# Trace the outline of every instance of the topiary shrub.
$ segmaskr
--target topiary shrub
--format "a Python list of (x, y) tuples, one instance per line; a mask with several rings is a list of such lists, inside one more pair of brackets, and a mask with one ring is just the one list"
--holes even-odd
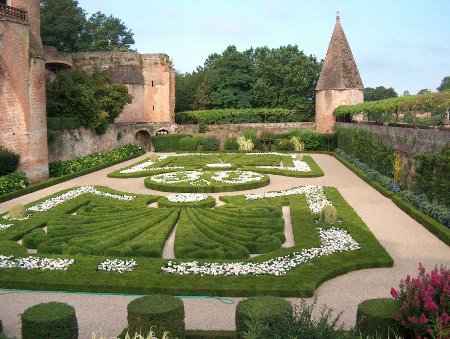
[(336, 209), (334, 206), (330, 205), (327, 204), (326, 206), (325, 204), (320, 213), (320, 222), (328, 224), (332, 224), (337, 222), (338, 218), (338, 214)]
[(188, 151), (186, 152), (192, 151), (196, 151), (197, 149), (198, 144), (196, 139), (190, 137), (186, 137), (181, 139), (180, 139), (178, 143), (178, 150), (181, 151)]
[(225, 140), (224, 145), (224, 150), (229, 151), (235, 151), (239, 150), (239, 145), (236, 138), (229, 138)]
[(19, 155), (9, 150), (2, 146), (0, 146), (0, 176), (15, 172), (16, 171), (19, 164), (20, 159)]
[(155, 152), (173, 152), (178, 151), (178, 144), (180, 140), (181, 139), (187, 137), (192, 137), (191, 135), (183, 134), (171, 134), (169, 135), (157, 135), (152, 138), (153, 145), (155, 150)]
[(6, 240), (0, 240), (0, 251), (1, 255), (5, 255), (6, 256), (12, 255), (16, 257), (25, 257), (29, 254), (27, 254), (27, 249), (23, 246), (14, 241)]
[(36, 249), (40, 243), (44, 242), (50, 239), (50, 238), (47, 233), (45, 233), (43, 229), (39, 228), (38, 228), (25, 235), (22, 240), (22, 244), (27, 248), (32, 249)]
[(203, 149), (205, 151), (218, 151), (220, 148), (220, 141), (217, 137), (213, 136), (209, 136), (204, 139), (202, 143)]
[(284, 325), (293, 322), (293, 307), (290, 302), (280, 297), (266, 296), (262, 296), (260, 297), (253, 297), (239, 302), (236, 308), (236, 317), (235, 315), (236, 329), (237, 333), (242, 337), (248, 329), (248, 323), (256, 321), (263, 324), (263, 326), (268, 326), (272, 333), (283, 333)]
[(48, 303), (38, 304), (27, 309), (21, 316), (22, 328), (22, 339), (44, 339), (53, 338), (78, 339), (78, 325), (74, 307), (67, 304), (58, 302), (50, 302)]
[(128, 329), (129, 333), (149, 333), (151, 329), (158, 338), (163, 336), (164, 331), (168, 331), (173, 337), (184, 338), (185, 334), (184, 311), (184, 306), (182, 300), (172, 296), (162, 295), (149, 295), (134, 300), (128, 304)]
[(400, 313), (400, 302), (387, 298), (379, 298), (377, 299), (372, 299), (364, 301), (358, 305), (356, 321), (356, 330), (360, 332), (363, 337), (373, 336), (378, 338), (385, 338), (392, 337), (399, 333), (399, 327), (397, 322), (395, 319)]
[(26, 214), (26, 210), (25, 206), (20, 204), (16, 204), (9, 210), (9, 214), (10, 218), (15, 219), (21, 219), (25, 218)]

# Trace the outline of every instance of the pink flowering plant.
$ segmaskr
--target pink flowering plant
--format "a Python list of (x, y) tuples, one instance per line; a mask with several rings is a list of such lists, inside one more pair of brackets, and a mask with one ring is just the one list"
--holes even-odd
[(400, 301), (401, 305), (401, 313), (397, 319), (403, 328), (416, 338), (449, 338), (450, 334), (450, 270), (442, 266), (439, 269), (436, 265), (432, 272), (426, 273), (424, 268), (419, 262), (419, 274), (416, 278), (412, 278), (408, 275), (405, 280), (402, 279), (399, 285), (399, 289), (391, 288), (391, 294), (393, 298)]

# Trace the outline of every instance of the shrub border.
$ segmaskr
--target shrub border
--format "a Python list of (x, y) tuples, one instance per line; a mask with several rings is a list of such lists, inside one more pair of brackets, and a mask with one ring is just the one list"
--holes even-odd
[(392, 202), (412, 218), (424, 226), (428, 230), (446, 244), (450, 246), (450, 230), (440, 223), (420, 211), (412, 205), (403, 200), (399, 194), (389, 191), (380, 184), (370, 179), (361, 171), (337, 154), (333, 152), (331, 154), (345, 166), (353, 172), (359, 177), (383, 195), (392, 200)]

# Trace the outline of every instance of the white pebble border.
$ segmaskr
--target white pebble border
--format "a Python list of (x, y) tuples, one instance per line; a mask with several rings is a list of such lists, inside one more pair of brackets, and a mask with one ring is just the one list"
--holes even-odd
[(137, 265), (136, 261), (134, 259), (126, 260), (115, 259), (111, 260), (107, 259), (98, 265), (98, 270), (110, 272), (117, 272), (122, 273), (127, 272), (131, 272)]
[(232, 167), (233, 165), (229, 163), (208, 163), (210, 164), (206, 164), (205, 167), (212, 168), (225, 168)]
[(8, 256), (0, 255), (0, 268), (12, 268), (30, 270), (36, 269), (41, 270), (67, 270), (75, 261), (72, 259), (50, 258), (43, 258), (35, 257), (31, 256), (23, 258), (16, 258), (13, 256)]

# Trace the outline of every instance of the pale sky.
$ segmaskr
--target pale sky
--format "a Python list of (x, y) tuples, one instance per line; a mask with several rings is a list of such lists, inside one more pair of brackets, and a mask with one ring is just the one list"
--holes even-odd
[(340, 11), (341, 21), (358, 67), (365, 87), (385, 86), (392, 87), (401, 95), (405, 89), (414, 94), (424, 87), (435, 91), (444, 77), (450, 75), (450, 0), (218, 0), (78, 0), (80, 5), (89, 15), (97, 11), (120, 18), (134, 32), (135, 48), (140, 53), (164, 53), (169, 55), (178, 71), (189, 72), (202, 65), (209, 54), (220, 53), (228, 46), (234, 44), (240, 51), (253, 47), (267, 46), (273, 48), (290, 44), (296, 45), (308, 55), (312, 54), (319, 59), (324, 59), (335, 23), (336, 11)]

